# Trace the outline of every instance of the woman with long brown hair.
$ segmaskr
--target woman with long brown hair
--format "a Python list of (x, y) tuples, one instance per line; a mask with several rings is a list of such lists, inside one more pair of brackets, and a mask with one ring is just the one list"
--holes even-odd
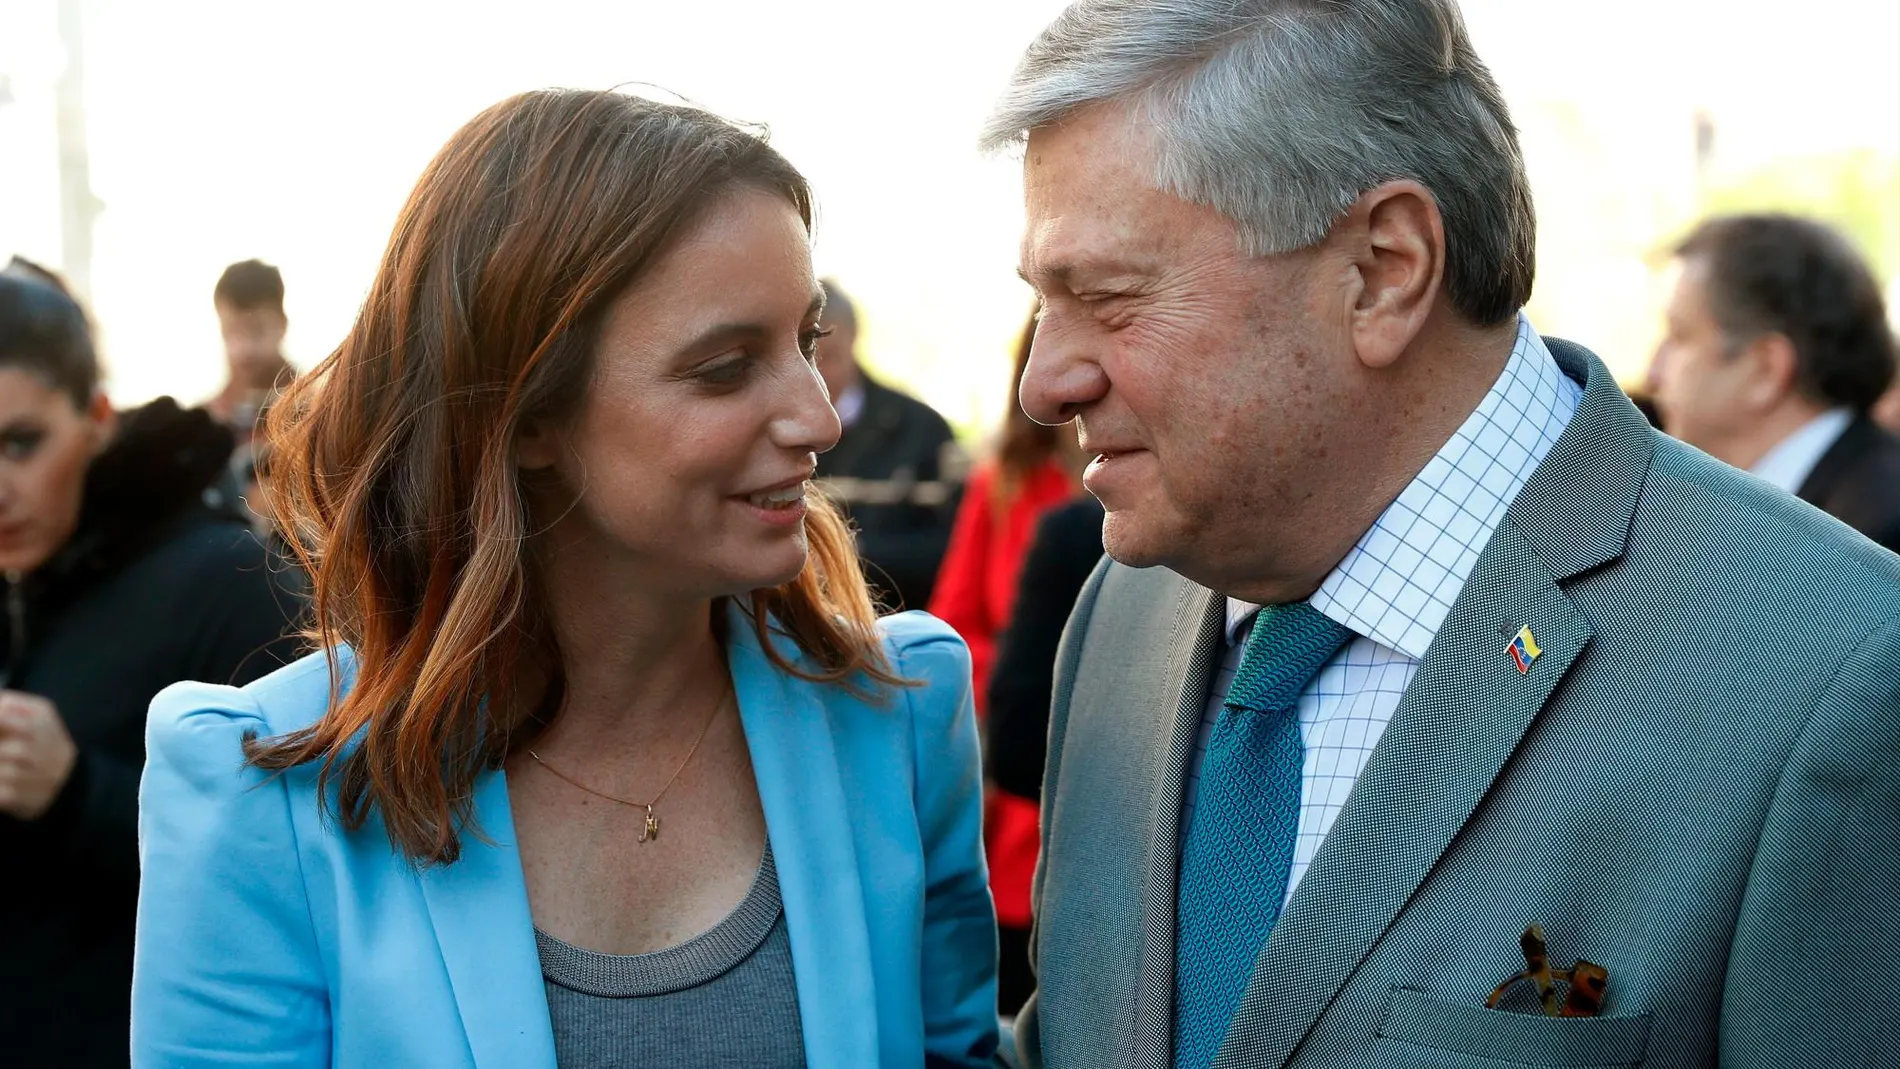
[(840, 429), (811, 361), (822, 310), (809, 259), (810, 195), (803, 178), (758, 136), (701, 111), (610, 93), (544, 90), (503, 101), (461, 129), (431, 164), (404, 210), (359, 320), (339, 350), (273, 407), (273, 507), (313, 577), (318, 654), (245, 689), (180, 685), (154, 703), (141, 823), (144, 867), (133, 1013), (136, 1063), (185, 1067), (257, 1059), (280, 1065), (579, 1066), (893, 1066), (985, 1064), (994, 1054), (994, 928), (979, 845), (979, 781), (967, 651), (946, 627), (917, 613), (876, 622), (846, 528), (806, 481)]

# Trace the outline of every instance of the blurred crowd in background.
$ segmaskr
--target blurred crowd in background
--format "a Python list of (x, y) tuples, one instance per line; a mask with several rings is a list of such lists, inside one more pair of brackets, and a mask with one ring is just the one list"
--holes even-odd
[[(303, 584), (273, 545), (268, 455), (259, 420), (297, 371), (283, 354), (285, 281), (277, 267), (253, 259), (230, 265), (211, 288), (229, 373), (222, 388), (188, 408), (167, 397), (121, 412), (106, 401), (84, 311), (55, 271), (15, 256), (0, 274), (0, 552), (9, 606), (0, 724), (0, 850), (26, 879), (0, 884), (0, 913), (38, 918), (0, 951), (0, 989), (14, 995), (0, 1012), (0, 1032), (124, 1002), (137, 871), (133, 823), (145, 704), (158, 689), (180, 678), (246, 682), (285, 662), (295, 647)], [(1071, 428), (1035, 424), (1014, 400), (1035, 337), (1035, 316), (1026, 318), (998, 391), (1008, 403), (1002, 427), (981, 442), (961, 443), (941, 413), (868, 372), (858, 341), (859, 308), (838, 281), (826, 280), (828, 326), (816, 358), (845, 430), (838, 446), (819, 458), (819, 481), (851, 514), (864, 562), (885, 608), (927, 607), (969, 642), (992, 783), (985, 834), (1004, 951), (1000, 1005), (1008, 1013), (1034, 988), (1026, 957), (1048, 707), (1058, 642), (1073, 602), (1102, 553), (1101, 508), (1079, 483), (1085, 460)], [(1660, 428), (1825, 510), (1891, 549), (1900, 550), (1900, 390), (1895, 387), (1896, 341), (1874, 272), (1849, 239), (1827, 225), (1787, 213), (1713, 216), (1672, 247), (1673, 292), (1646, 383), (1631, 393)]]
[[(115, 409), (91, 321), (88, 269), (33, 248), (0, 271), (0, 555), (7, 601), (0, 685), (0, 912), (11, 933), (0, 948), (0, 1040), (58, 1021), (76, 1037), (125, 1017), (137, 869), (133, 826), (145, 704), (160, 687), (182, 678), (241, 683), (269, 671), (296, 650), (302, 583), (272, 546), (268, 445), (256, 432), (275, 395), (334, 340), (306, 335), (298, 360), (285, 351), (300, 264), (249, 259), (188, 283), (204, 295), (189, 314), (217, 324), (223, 340), (223, 382), (209, 396), (182, 383), (168, 397)], [(844, 277), (826, 281), (828, 327), (817, 361), (845, 430), (839, 446), (819, 458), (819, 480), (853, 517), (867, 569), (887, 608), (926, 608), (956, 628), (971, 648), (992, 784), (986, 835), (1004, 947), (1002, 1010), (1011, 1011), (1032, 988), (1025, 956), (1047, 709), (1057, 644), (1072, 601), (1101, 554), (1101, 509), (1080, 487), (1084, 458), (1070, 428), (1034, 424), (1014, 401), (1036, 329), (1033, 310), (998, 299), (982, 315), (1021, 317), (1013, 345), (968, 356), (1001, 421), (973, 422), (962, 400), (947, 414), (905, 388), (917, 375), (871, 345), (882, 312)], [(1622, 353), (1589, 336), (1660, 429), (1811, 502), (1891, 549), (1900, 547), (1900, 390), (1895, 388), (1894, 279), (1900, 264), (1900, 144), (1894, 150), (1797, 159), (1709, 189), (1701, 216), (1654, 238), (1627, 270), (1660, 280), (1665, 307), (1651, 318), (1654, 350)], [(119, 323), (112, 341), (119, 368), (170, 343)], [(1718, 133), (1700, 114), (1679, 134), (1705, 164)], [(908, 264), (888, 262), (871, 290), (899, 288)], [(0, 65), (0, 109), (21, 107)], [(67, 224), (90, 226), (91, 205), (68, 205)], [(972, 294), (1008, 293), (1008, 280), (983, 279)], [(65, 253), (84, 257), (90, 243), (67, 234)], [(258, 159), (258, 182), (272, 182), (273, 161)], [(122, 1030), (100, 1046), (123, 1055)], [(1539, 287), (1576, 284), (1560, 272)], [(0, 239), (32, 228), (0, 225)]]

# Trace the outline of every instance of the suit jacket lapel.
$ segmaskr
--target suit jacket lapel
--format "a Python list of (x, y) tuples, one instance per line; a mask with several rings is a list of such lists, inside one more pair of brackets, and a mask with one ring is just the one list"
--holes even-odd
[[(1507, 525), (1499, 529), (1439, 634), (1343, 809), (1264, 949), (1216, 1069), (1281, 1067), (1416, 890), (1475, 809), (1555, 687), (1594, 633), (1523, 539)], [(1541, 651), (1526, 674), (1518, 672), (1507, 645), (1521, 626), (1529, 626)]]
[(1880, 429), (1864, 414), (1855, 417), (1836, 440), (1818, 460), (1798, 489), (1797, 497), (1824, 510), (1837, 484), (1877, 443)]
[(1179, 866), (1179, 827), (1187, 761), (1195, 745), (1210, 685), (1223, 647), (1226, 599), (1185, 579), (1181, 583), (1164, 693), (1176, 698), (1172, 716), (1159, 716), (1149, 759), (1162, 770), (1148, 805), (1149, 823), (1146, 829), (1147, 857), (1143, 880), (1143, 922), (1140, 988), (1142, 994), (1135, 1031), (1138, 1068), (1167, 1069), (1171, 1064), (1176, 935), (1176, 894)]
[[(1510, 508), (1455, 602), (1385, 733), (1262, 953), (1215, 1069), (1281, 1069), (1473, 814), (1536, 716), (1595, 633), (1559, 584), (1622, 555), (1657, 435), (1594, 356), (1570, 343), (1546, 339), (1565, 374), (1585, 382), (1585, 396), (1570, 423)], [(1509, 654), (1508, 643), (1526, 625), (1542, 651), (1522, 674)]]
[(475, 785), (475, 819), (481, 834), (464, 833), (462, 855), (456, 863), (423, 869), (419, 878), (476, 1069), (555, 1069), (556, 1062), (546, 996), (504, 773), (497, 769), (482, 773)]
[[(734, 607), (729, 613), (731, 670), (778, 875), (793, 962), (807, 1063), (816, 1069), (878, 1065), (879, 1053), (869, 935), (859, 866), (827, 708), (809, 687), (769, 663), (747, 617)], [(799, 653), (787, 640), (778, 648), (792, 660)]]

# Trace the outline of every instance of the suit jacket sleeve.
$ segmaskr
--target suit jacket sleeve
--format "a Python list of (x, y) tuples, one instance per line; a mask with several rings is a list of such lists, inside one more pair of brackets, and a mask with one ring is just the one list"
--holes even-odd
[(1723, 995), (1719, 1059), (1724, 1069), (1763, 1069), (1795, 1065), (1870, 1065), (1887, 1063), (1893, 1052), (1881, 979), (1900, 940), (1900, 915), (1893, 903), (1900, 884), (1900, 617), (1873, 632), (1849, 655), (1813, 709), (1788, 759), (1766, 818), (1741, 904)]
[(945, 630), (909, 643), (901, 651), (897, 668), (904, 677), (924, 684), (906, 691), (913, 731), (917, 814), (924, 850), (925, 900), (921, 971), (926, 1066), (931, 1067), (987, 1066), (994, 1063), (998, 1046), (995, 921), (981, 844), (981, 785), (978, 744), (970, 682), (970, 664), (964, 645)]
[(242, 741), (246, 734), (269, 732), (254, 701), (242, 691), (182, 683), (163, 692), (154, 702), (147, 730), (148, 762), (140, 793), (140, 852), (143, 871), (138, 902), (132, 1002), (132, 1058), (137, 1069), (166, 1069), (219, 1064), (322, 1068), (331, 1062), (327, 986), (307, 901), (284, 775), (271, 775), (243, 764)]
[[(1032, 886), (1032, 910), (1040, 918), (1047, 860), (1050, 854), (1052, 822), (1048, 800), (1056, 795), (1053, 789), (1061, 773), (1062, 743), (1079, 659), (1094, 606), (1111, 562), (1101, 559), (1077, 600), (1058, 652), (1054, 692), (1051, 704), (1047, 761), (1043, 779), (1043, 804), (1041, 818), (1041, 857)], [(1032, 994), (1016, 1018), (1014, 1052), (1020, 1069), (1041, 1069), (1039, 992)], [(1029, 949), (1032, 970), (1040, 970), (1041, 950), (1038, 932), (1032, 932)]]

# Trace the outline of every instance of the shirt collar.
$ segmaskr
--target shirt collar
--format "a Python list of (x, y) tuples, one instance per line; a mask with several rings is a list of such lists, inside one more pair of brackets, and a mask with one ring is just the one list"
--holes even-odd
[(1853, 411), (1845, 406), (1826, 411), (1812, 419), (1767, 452), (1750, 470), (1752, 474), (1789, 493), (1796, 493), (1825, 454), (1845, 432), (1853, 419)]
[[(1526, 316), (1519, 314), (1517, 339), (1505, 368), (1473, 412), (1373, 524), (1309, 600), (1312, 607), (1356, 633), (1420, 661), (1506, 511), (1551, 448), (1581, 403), (1582, 387), (1563, 373)], [(1227, 638), (1231, 645), (1260, 606), (1230, 598), (1227, 605)]]

